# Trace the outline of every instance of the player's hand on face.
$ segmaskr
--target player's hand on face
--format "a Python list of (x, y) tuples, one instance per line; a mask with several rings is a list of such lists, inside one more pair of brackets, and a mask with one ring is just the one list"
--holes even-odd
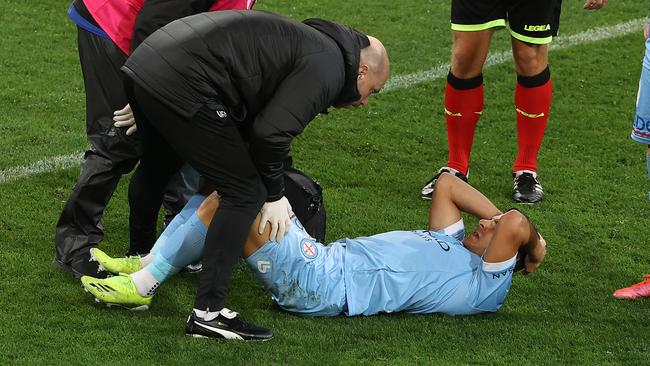
[(530, 273), (539, 267), (544, 258), (546, 254), (546, 242), (540, 233), (539, 236), (539, 242), (534, 249), (530, 252), (528, 254), (525, 258), (525, 264), (524, 262), (526, 272)]
[(280, 242), (291, 225), (291, 219), (290, 219), (292, 208), (288, 200), (284, 196), (280, 199), (272, 202), (266, 202), (261, 209), (261, 217), (258, 229), (258, 234), (263, 234), (266, 227), (267, 223), (271, 225), (270, 241)]
[(583, 4), (583, 9), (590, 10), (596, 10), (601, 8), (609, 1), (607, 0), (588, 0)]
[(124, 128), (128, 127), (127, 132), (126, 130), (126, 135), (129, 136), (133, 134), (137, 131), (137, 127), (133, 113), (129, 103), (125, 107), (120, 110), (115, 111), (113, 119), (114, 121), (114, 126), (120, 128)]

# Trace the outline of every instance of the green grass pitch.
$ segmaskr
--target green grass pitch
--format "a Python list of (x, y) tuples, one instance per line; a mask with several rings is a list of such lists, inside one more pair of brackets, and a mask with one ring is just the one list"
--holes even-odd
[[(275, 329), (275, 339), (265, 343), (238, 343), (191, 339), (182, 335), (197, 283), (196, 275), (180, 275), (161, 288), (149, 312), (135, 313), (110, 309), (95, 304), (78, 282), (52, 266), (54, 225), (79, 172), (78, 166), (0, 183), (0, 364), (216, 365), (329, 364), (443, 365), (536, 364), (635, 365), (650, 364), (648, 301), (622, 301), (612, 298), (611, 291), (639, 280), (641, 275), (650, 271), (648, 181), (645, 169), (644, 146), (632, 142), (629, 137), (643, 50), (640, 22), (637, 31), (550, 52), (555, 97), (540, 158), (539, 173), (547, 195), (541, 204), (524, 207), (549, 242), (549, 253), (541, 269), (530, 276), (516, 275), (507, 301), (499, 313), (469, 317), (394, 314), (371, 317), (306, 319), (279, 311), (243, 264), (237, 267), (227, 304), (252, 322)], [(329, 216), (328, 240), (392, 230), (424, 228), (428, 204), (419, 198), (419, 188), (446, 160), (446, 135), (443, 112), (444, 79), (437, 79), (376, 95), (368, 108), (337, 111), (318, 117), (294, 143), (295, 164), (322, 182)], [(83, 87), (76, 49), (76, 30), (65, 14), (69, 0), (19, 1), (0, 1), (0, 172), (86, 148)], [(383, 40), (389, 52), (394, 76), (414, 73), (448, 63), (451, 38), (449, 27), (449, 1), (329, 0), (314, 1), (260, 0), (255, 8), (279, 12), (296, 19), (323, 17), (351, 24)], [(514, 72), (510, 61), (485, 69), (486, 107), (476, 134), (471, 165), (472, 183), (502, 208), (511, 207), (511, 167), (516, 151), (515, 113), (513, 109)], [(565, 37), (647, 16), (647, 2), (635, 0), (612, 0), (599, 12), (582, 11), (582, 0), (564, 0), (560, 31)], [(105, 251), (118, 255), (128, 248), (127, 177), (123, 179), (105, 214)], [(499, 31), (494, 39), (493, 52), (509, 50), (508, 32)]]

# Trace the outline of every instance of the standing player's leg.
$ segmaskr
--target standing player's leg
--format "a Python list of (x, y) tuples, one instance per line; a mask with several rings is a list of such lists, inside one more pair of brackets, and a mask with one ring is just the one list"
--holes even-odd
[(469, 161), (475, 129), (483, 110), (484, 100), (484, 93), (482, 69), (488, 54), (491, 38), (495, 29), (505, 25), (505, 8), (501, 0), (482, 1), (470, 0), (453, 0), (451, 14), (453, 37), (453, 45), (450, 71), (448, 75), (445, 90), (445, 114), (449, 149), (447, 166), (441, 168), (423, 188), (421, 192), (422, 198), (429, 200), (434, 189), (435, 182), (442, 172), (449, 172), (466, 181), (467, 180)]
[(86, 131), (91, 146), (86, 152), (79, 177), (57, 223), (55, 240), (56, 254), (54, 263), (78, 276), (84, 275), (105, 276), (106, 272), (98, 271), (97, 264), (89, 261), (89, 250), (98, 245), (103, 238), (103, 228), (101, 221), (104, 210), (114, 191), (122, 174), (126, 174), (134, 168), (140, 154), (138, 136), (126, 136), (125, 130), (113, 126), (113, 112), (121, 108), (127, 103), (122, 80), (122, 74), (119, 69), (127, 57), (110, 39), (106, 39), (79, 28), (78, 33), (79, 56), (84, 80), (86, 99)]
[[(648, 176), (650, 180), (650, 39), (646, 39), (645, 44), (645, 54), (643, 60), (642, 69), (639, 83), (639, 87), (637, 95), (636, 110), (631, 137), (635, 141), (647, 145), (646, 159)], [(648, 196), (650, 200), (650, 191)]]
[[(648, 179), (650, 179), (650, 145), (648, 145), (648, 150), (646, 153), (645, 159), (647, 167), (648, 175)], [(648, 192), (648, 200), (650, 200), (650, 192)]]
[(469, 161), (475, 129), (483, 110), (484, 102), (484, 91), (482, 69), (487, 56), (490, 42), (494, 29), (472, 32), (464, 32), (454, 31), (454, 44), (452, 54), (451, 70), (448, 75), (445, 91), (445, 109), (449, 151), (447, 166), (467, 176)]
[[(142, 109), (134, 108), (138, 120), (140, 113), (149, 121), (156, 121), (151, 125), (178, 154), (193, 167), (210, 183), (214, 185), (221, 197), (219, 209), (210, 224), (206, 235), (203, 258), (203, 270), (200, 275), (200, 282), (194, 308), (188, 321), (186, 331), (189, 335), (213, 337), (234, 337), (240, 339), (268, 339), (273, 335), (270, 330), (256, 327), (242, 321), (238, 314), (224, 308), (224, 302), (233, 270), (241, 253), (252, 223), (267, 198), (266, 189), (250, 156), (247, 148), (234, 121), (227, 116), (204, 106), (190, 119), (180, 116), (136, 84), (128, 100)], [(148, 195), (155, 194), (158, 201), (162, 195), (162, 190), (141, 192), (143, 199), (154, 199)], [(149, 151), (145, 142), (143, 162)]]
[(513, 167), (514, 184), (513, 191), (513, 199), (518, 202), (533, 203), (540, 201), (543, 197), (543, 189), (537, 178), (537, 157), (543, 138), (550, 110), (552, 91), (551, 73), (548, 64), (548, 45), (556, 34), (559, 25), (560, 1), (535, 1), (519, 0), (512, 3), (508, 10), (509, 23), (512, 39), (512, 45), (517, 81), (515, 92), (515, 107), (517, 115), (518, 143), (518, 152)]

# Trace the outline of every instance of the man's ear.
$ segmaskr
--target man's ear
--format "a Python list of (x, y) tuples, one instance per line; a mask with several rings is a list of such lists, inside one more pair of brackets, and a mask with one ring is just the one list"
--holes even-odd
[(361, 75), (366, 75), (367, 73), (369, 68), (368, 67), (366, 64), (360, 64), (358, 71), (358, 74)]

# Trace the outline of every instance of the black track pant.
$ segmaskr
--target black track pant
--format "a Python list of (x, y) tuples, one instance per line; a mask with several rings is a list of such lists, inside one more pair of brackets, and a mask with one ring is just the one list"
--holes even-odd
[[(125, 136), (126, 129), (113, 127), (113, 112), (124, 107), (128, 103), (124, 92), (123, 75), (119, 70), (126, 59), (125, 55), (112, 41), (95, 35), (82, 29), (78, 29), (78, 46), (86, 93), (86, 131), (91, 146), (85, 153), (85, 158), (77, 181), (57, 223), (55, 242), (57, 260), (63, 263), (69, 263), (73, 257), (85, 253), (103, 239), (103, 229), (101, 221), (104, 211), (122, 175), (131, 172), (141, 156), (141, 149), (138, 133), (131, 136)], [(191, 194), (195, 192), (198, 185), (198, 175), (189, 171), (186, 177), (178, 179), (176, 185), (169, 190), (170, 207), (178, 213)], [(147, 253), (155, 241), (155, 232), (151, 239), (141, 234), (132, 239), (129, 252)]]
[(215, 186), (221, 197), (220, 205), (208, 229), (203, 256), (203, 268), (195, 304), (198, 309), (220, 310), (223, 306), (233, 269), (241, 253), (251, 225), (266, 199), (266, 190), (251, 159), (247, 148), (234, 122), (228, 117), (219, 117), (215, 111), (205, 106), (189, 119), (183, 119), (136, 84), (126, 90), (141, 131), (143, 146), (143, 156), (131, 182), (130, 196), (131, 204), (131, 219), (148, 220), (157, 213), (156, 207), (160, 204), (165, 183), (185, 160), (208, 181)]

